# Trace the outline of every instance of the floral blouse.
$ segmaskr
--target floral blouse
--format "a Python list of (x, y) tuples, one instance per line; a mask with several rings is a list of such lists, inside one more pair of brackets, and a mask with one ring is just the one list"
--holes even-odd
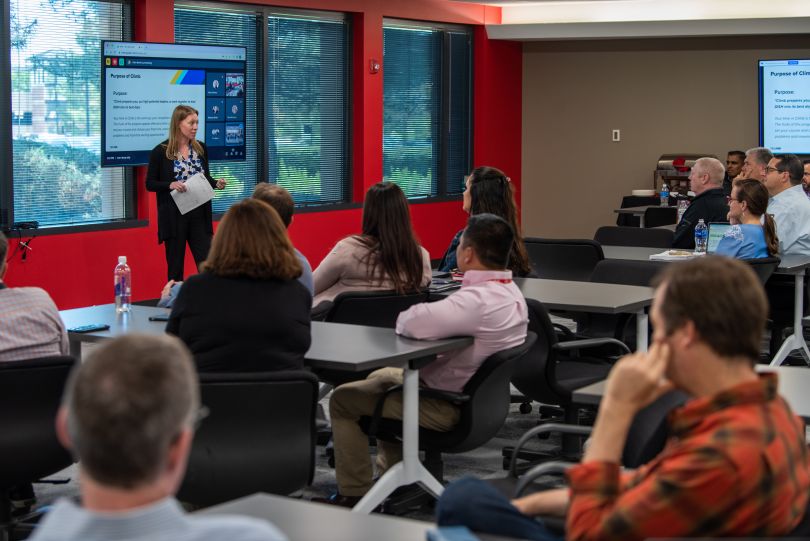
[(194, 175), (203, 171), (202, 161), (192, 146), (190, 146), (188, 158), (184, 158), (179, 154), (173, 162), (174, 166), (175, 180), (182, 182), (184, 182)]

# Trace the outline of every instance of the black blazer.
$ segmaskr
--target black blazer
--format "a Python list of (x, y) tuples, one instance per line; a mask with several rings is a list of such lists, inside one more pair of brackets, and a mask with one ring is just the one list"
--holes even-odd
[(728, 204), (722, 188), (714, 188), (706, 191), (695, 197), (678, 224), (676, 228), (672, 246), (675, 248), (694, 249), (694, 229), (701, 217), (707, 226), (712, 222), (727, 222)]
[[(169, 185), (175, 181), (174, 163), (165, 156), (168, 141), (164, 141), (153, 149), (150, 156), (146, 179), (146, 187), (148, 191), (156, 192), (157, 196), (158, 230), (158, 239), (159, 243), (176, 236), (178, 221), (184, 218), (171, 197)], [(212, 216), (212, 206), (210, 201), (200, 207), (203, 213), (207, 232), (213, 235)], [(216, 187), (216, 182), (210, 175), (207, 153), (207, 148), (204, 143), (200, 142), (204, 152), (200, 157), (203, 167), (204, 173), (212, 187)]]
[(221, 372), (293, 370), (302, 368), (305, 354), (310, 346), (310, 309), (312, 300), (308, 290), (295, 279), (286, 281), (220, 277), (205, 271), (187, 278), (180, 289), (165, 330), (181, 338), (192, 352), (199, 371), (217, 371)]

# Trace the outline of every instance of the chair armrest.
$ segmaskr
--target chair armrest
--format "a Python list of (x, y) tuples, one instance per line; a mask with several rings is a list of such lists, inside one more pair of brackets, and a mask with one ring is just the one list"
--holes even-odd
[(575, 340), (564, 342), (560, 342), (554, 345), (552, 349), (559, 351), (576, 351), (609, 345), (613, 345), (620, 349), (623, 353), (627, 354), (631, 353), (629, 347), (624, 343), (614, 338), (587, 338), (589, 339)]
[(516, 472), (517, 457), (520, 449), (533, 437), (542, 434), (555, 432), (565, 434), (579, 435), (585, 437), (589, 436), (592, 431), (592, 427), (558, 423), (545, 423), (529, 430), (522, 435), (515, 446), (510, 460), (509, 471), (509, 475), (513, 477), (517, 477)]
[(451, 391), (427, 388), (420, 388), (419, 393), (420, 397), (424, 397), (435, 398), (459, 404), (461, 403), (468, 402), (471, 398), (470, 396), (464, 393)]
[(575, 465), (575, 463), (560, 461), (553, 461), (537, 465), (529, 470), (519, 479), (515, 489), (514, 496), (516, 498), (521, 496), (524, 491), (534, 480), (543, 475), (563, 473), (571, 467)]
[(566, 339), (569, 339), (578, 336), (567, 327), (561, 324), (557, 323), (553, 323), (552, 326), (555, 330), (562, 334)]

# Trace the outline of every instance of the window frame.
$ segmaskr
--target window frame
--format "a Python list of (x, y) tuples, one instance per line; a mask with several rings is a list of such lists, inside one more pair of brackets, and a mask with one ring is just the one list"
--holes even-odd
[[(450, 85), (451, 75), (451, 32), (466, 34), (469, 45), (469, 57), (468, 61), (469, 81), (467, 88), (467, 98), (469, 105), (466, 116), (468, 129), (465, 143), (467, 150), (466, 171), (471, 171), (474, 161), (473, 155), (474, 129), (474, 67), (475, 63), (474, 30), (473, 26), (460, 24), (406, 19), (384, 16), (382, 24), (383, 33), (388, 28), (420, 29), (441, 32), (442, 42), (442, 55), (440, 60), (441, 72), (441, 90), (439, 122), (439, 132), (441, 136), (439, 143), (439, 163), (436, 184), (436, 193), (426, 196), (407, 197), (410, 204), (435, 203), (460, 200), (464, 190), (453, 192), (448, 191), (449, 180), (448, 175), (449, 163), (450, 119), (452, 90)], [(383, 70), (386, 63), (383, 57)], [(384, 153), (382, 157), (384, 167)]]
[[(353, 68), (353, 21), (350, 13), (337, 10), (322, 10), (293, 8), (211, 0), (176, 0), (173, 5), (173, 13), (176, 8), (187, 9), (203, 8), (207, 10), (229, 13), (253, 14), (256, 18), (258, 43), (256, 53), (257, 79), (251, 86), (256, 91), (257, 115), (257, 143), (260, 147), (257, 153), (257, 169), (256, 183), (268, 181), (270, 169), (270, 135), (267, 128), (267, 104), (266, 93), (268, 72), (267, 65), (269, 57), (269, 37), (268, 18), (275, 16), (298, 16), (314, 19), (328, 19), (344, 22), (346, 29), (345, 62), (343, 75), (345, 103), (343, 110), (344, 143), (343, 147), (344, 163), (344, 177), (341, 187), (341, 202), (308, 204), (295, 201), (295, 213), (305, 213), (358, 208), (363, 204), (352, 200), (352, 189), (353, 111), (354, 107), (352, 78), (355, 74)], [(215, 212), (213, 216), (214, 220), (219, 220), (225, 213)]]
[[(138, 216), (137, 196), (138, 189), (134, 167), (120, 167), (123, 174), (123, 204), (127, 218), (102, 220), (72, 224), (68, 223), (42, 226), (35, 229), (22, 229), (16, 226), (15, 213), (13, 168), (12, 85), (11, 42), (11, 0), (2, 0), (0, 7), (0, 73), (0, 102), (8, 105), (0, 108), (0, 122), (3, 128), (0, 134), (0, 158), (4, 162), (0, 169), (2, 176), (0, 180), (0, 228), (9, 235), (27, 237), (44, 236), (82, 232), (148, 227), (149, 221)], [(110, 4), (120, 4), (129, 8), (124, 21), (122, 41), (132, 41), (134, 36), (134, 2), (130, 0), (95, 0)]]

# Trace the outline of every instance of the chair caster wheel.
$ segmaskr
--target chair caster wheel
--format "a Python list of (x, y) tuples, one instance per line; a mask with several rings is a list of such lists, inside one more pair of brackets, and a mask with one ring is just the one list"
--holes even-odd
[(519, 409), (520, 413), (523, 414), (527, 414), (531, 413), (532, 409), (532, 407), (530, 403), (526, 402), (520, 404)]

